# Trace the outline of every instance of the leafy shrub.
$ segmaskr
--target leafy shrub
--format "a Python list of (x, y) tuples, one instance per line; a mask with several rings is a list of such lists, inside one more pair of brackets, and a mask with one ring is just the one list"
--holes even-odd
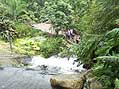
[(118, 70), (117, 68), (118, 66), (119, 68), (118, 63), (117, 64), (113, 63), (106, 64), (108, 63), (104, 64), (102, 63), (97, 65), (100, 66), (101, 65), (101, 67), (96, 68), (95, 66), (94, 75), (96, 75), (98, 80), (102, 83), (103, 89), (114, 89), (114, 85), (115, 87), (114, 82), (116, 77), (118, 77)]
[(102, 40), (97, 47), (97, 49), (95, 53), (96, 53), (96, 55), (100, 56), (104, 55), (102, 56), (107, 55), (112, 55), (110, 54), (112, 50), (113, 51), (115, 49), (113, 48), (119, 46), (119, 28), (116, 28), (106, 33)]
[(18, 53), (29, 55), (41, 55), (47, 58), (53, 55), (56, 55), (62, 51), (64, 46), (62, 39), (63, 38), (57, 37), (53, 38), (55, 37), (53, 37), (45, 39), (46, 38), (39, 38), (35, 37), (37, 38), (30, 38), (18, 39), (14, 42), (15, 44), (14, 50)]
[(13, 40), (17, 37), (17, 33), (15, 29), (14, 28), (14, 22), (9, 20), (4, 20), (0, 22), (0, 39), (6, 41), (6, 42), (12, 40)]
[(77, 59), (78, 57), (77, 61), (81, 61), (82, 63), (86, 63), (91, 64), (93, 60), (93, 59), (95, 56), (94, 52), (95, 52), (96, 49), (100, 39), (103, 37), (99, 36), (94, 35), (96, 36), (85, 35), (84, 36), (83, 35), (79, 45), (78, 44), (77, 49), (74, 50), (75, 55), (77, 55)]
[[(116, 87), (115, 89), (119, 89), (116, 84), (114, 84), (115, 79), (119, 78), (119, 68), (118, 70), (119, 64), (119, 57), (117, 56), (119, 53), (119, 48), (118, 50), (119, 44), (119, 28), (116, 28), (112, 30), (108, 32), (107, 32), (99, 44), (98, 43), (97, 50), (95, 52), (96, 56), (99, 56), (96, 59), (100, 64), (97, 65), (102, 65), (103, 63), (103, 67), (100, 69), (102, 70), (98, 69), (98, 71), (94, 71), (98, 73), (96, 74), (100, 79), (104, 87), (104, 89), (114, 89), (114, 87)], [(104, 77), (102, 76), (106, 76), (106, 78)], [(107, 78), (108, 76), (108, 80)], [(115, 83), (117, 83), (116, 81)]]
[(63, 42), (61, 38), (57, 37), (56, 38), (52, 37), (53, 38), (49, 38), (40, 45), (40, 51), (41, 55), (42, 55), (47, 58), (53, 55), (56, 55), (61, 52), (64, 46)]
[(40, 49), (40, 45), (42, 42), (42, 40), (33, 39), (27, 38), (23, 38), (25, 39), (17, 39), (14, 43), (15, 47), (14, 45), (14, 51), (21, 54), (32, 55), (37, 55), (40, 53), (38, 52)]
[[(96, 37), (92, 36), (88, 37), (87, 36), (82, 39), (81, 38), (81, 42), (76, 50), (76, 52), (75, 52), (78, 58), (78, 61), (81, 61), (83, 63), (87, 63), (91, 65), (92, 68), (94, 66), (94, 69), (97, 68), (98, 69), (94, 70), (94, 74), (96, 75), (98, 79), (102, 82), (103, 88), (104, 89), (114, 89), (115, 85), (114, 82), (116, 78), (119, 78), (119, 68), (118, 70), (119, 64), (119, 57), (116, 55), (119, 55), (119, 28), (116, 28), (109, 31), (104, 35), (99, 37)], [(95, 65), (102, 66), (101, 68), (98, 68)], [(94, 62), (95, 60), (95, 64)]]
[(22, 23), (16, 23), (15, 26), (16, 32), (17, 30), (18, 36), (19, 38), (28, 37), (33, 37), (38, 36), (42, 33), (40, 32), (42, 31), (34, 29), (30, 26), (26, 24)]
[(53, 26), (54, 29), (57, 34), (58, 34), (58, 33), (62, 28), (62, 30), (72, 24), (73, 18), (72, 13), (73, 15), (73, 11), (71, 5), (62, 0), (58, 1), (49, 1), (45, 2), (44, 7), (41, 11), (41, 13), (40, 18), (41, 22), (49, 21)]
[(115, 88), (113, 89), (119, 89), (119, 79), (117, 77), (115, 80)]

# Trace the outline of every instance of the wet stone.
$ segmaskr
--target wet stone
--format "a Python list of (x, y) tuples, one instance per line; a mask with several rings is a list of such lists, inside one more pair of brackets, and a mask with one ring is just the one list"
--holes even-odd
[(53, 89), (82, 89), (83, 87), (83, 86), (85, 79), (83, 74), (63, 74), (59, 75), (54, 75), (50, 80), (52, 88)]
[(4, 70), (4, 67), (0, 67), (0, 70)]

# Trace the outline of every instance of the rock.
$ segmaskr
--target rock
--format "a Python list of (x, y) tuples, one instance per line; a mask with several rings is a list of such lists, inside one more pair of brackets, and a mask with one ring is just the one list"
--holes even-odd
[(101, 83), (94, 78), (90, 78), (86, 80), (86, 86), (87, 88), (85, 89), (89, 88), (87, 89), (102, 89), (102, 87)]
[(54, 75), (50, 80), (50, 84), (51, 82), (52, 89), (102, 89), (102, 87), (101, 83), (97, 80), (96, 81), (96, 77), (93, 75), (91, 70), (86, 70), (88, 71), (85, 71), (79, 74), (66, 74)]
[(0, 70), (4, 70), (4, 67), (0, 67)]
[(91, 64), (83, 64), (83, 68), (88, 69), (88, 70), (91, 69)]
[(84, 80), (85, 82), (84, 74), (63, 74), (59, 75), (54, 75), (50, 80), (52, 88), (53, 89), (82, 89), (83, 88)]
[(96, 80), (92, 80), (94, 81), (91, 81), (90, 85), (90, 89), (102, 89), (102, 86), (100, 82)]
[(88, 72), (88, 73), (89, 74), (85, 75), (86, 78), (85, 87), (86, 85), (86, 89), (102, 89), (102, 85), (101, 84), (91, 72), (92, 71)]
[(25, 70), (30, 70), (35, 71), (35, 69), (33, 68), (25, 68)]
[(48, 70), (48, 66), (46, 65), (42, 65), (38, 67), (42, 68), (40, 69), (43, 70)]

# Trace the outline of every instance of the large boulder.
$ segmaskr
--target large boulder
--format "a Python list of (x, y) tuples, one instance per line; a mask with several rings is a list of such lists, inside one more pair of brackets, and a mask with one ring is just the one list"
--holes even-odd
[(51, 85), (53, 89), (82, 89), (84, 84), (85, 79), (84, 74), (62, 74), (60, 75), (55, 75), (50, 79)]
[(51, 82), (52, 89), (102, 89), (102, 87), (101, 83), (97, 80), (96, 79), (96, 78), (89, 69), (88, 71), (83, 72), (79, 74), (63, 74), (51, 76), (53, 77), (50, 79), (50, 84)]

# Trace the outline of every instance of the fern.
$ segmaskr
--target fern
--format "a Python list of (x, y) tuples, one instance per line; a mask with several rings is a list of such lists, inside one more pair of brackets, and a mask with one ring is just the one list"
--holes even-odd
[(100, 38), (95, 36), (96, 37), (90, 36), (86, 36), (88, 35), (84, 36), (79, 45), (77, 49), (76, 50), (76, 54), (78, 57), (78, 61), (82, 61), (84, 63), (90, 63), (95, 56), (94, 52), (97, 47), (98, 42), (99, 44)]
[(113, 56), (100, 56), (96, 58), (95, 59), (95, 60), (99, 60), (103, 62), (115, 62), (113, 63), (117, 62), (115, 63), (119, 62), (119, 57)]
[(95, 54), (99, 56), (103, 56), (110, 55), (110, 53), (111, 49), (117, 46), (119, 46), (119, 28), (116, 28), (111, 31), (107, 32), (105, 36), (104, 36), (102, 40), (99, 44), (95, 53)]

